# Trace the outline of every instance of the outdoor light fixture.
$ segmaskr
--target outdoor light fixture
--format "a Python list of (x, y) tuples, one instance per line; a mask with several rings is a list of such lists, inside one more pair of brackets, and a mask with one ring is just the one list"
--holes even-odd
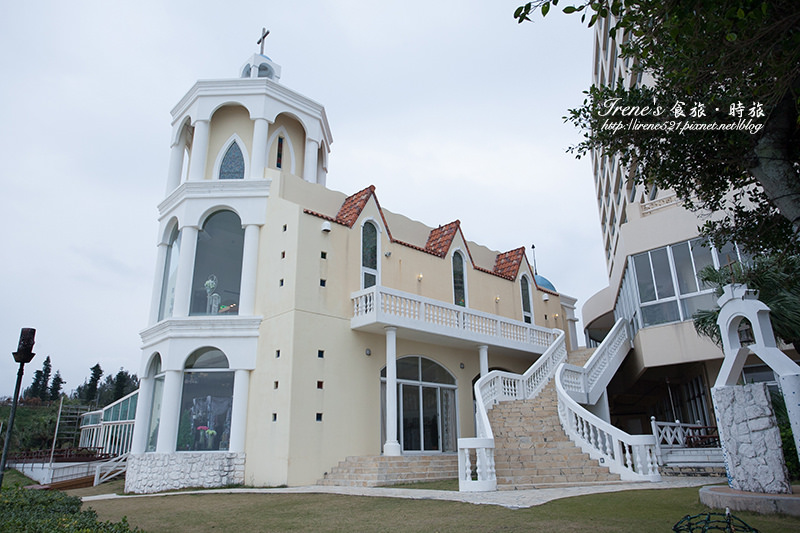
[(495, 302), (498, 303), (502, 300), (501, 299), (499, 295), (497, 295), (495, 299)]
[(417, 277), (418, 282), (421, 282), (423, 279), (423, 274), (421, 273), (419, 273)]
[(2, 455), (0, 459), (0, 490), (2, 490), (2, 483), (6, 464), (7, 456), (12, 434), (13, 426), (24, 369), (24, 365), (32, 360), (35, 355), (32, 351), (36, 330), (32, 328), (22, 328), (20, 336), (17, 351), (12, 353), (15, 361), (19, 363), (19, 367), (9, 420)]
[(371, 356), (371, 349), (367, 348), (365, 351), (366, 356)]
[(388, 252), (384, 252), (386, 253), (384, 254), (386, 258), (389, 258), (390, 257), (392, 253), (391, 251), (386, 251)]

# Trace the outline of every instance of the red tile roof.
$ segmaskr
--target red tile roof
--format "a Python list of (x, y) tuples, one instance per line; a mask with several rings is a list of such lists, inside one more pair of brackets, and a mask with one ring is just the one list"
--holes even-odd
[[(424, 247), (422, 247), (393, 238), (377, 198), (374, 185), (370, 186), (346, 198), (335, 217), (316, 212), (308, 209), (304, 209), (305, 213), (352, 228), (371, 197), (375, 200), (390, 241), (410, 248), (442, 258), (446, 256), (450, 249), (456, 234), (461, 232), (460, 221), (456, 220), (448, 224), (432, 229)], [(473, 268), (511, 281), (515, 280), (523, 260), (527, 261), (524, 247), (497, 254), (493, 270), (476, 265), (472, 259), (471, 253), (462, 232), (463, 239)], [(537, 286), (540, 290), (549, 291)]]

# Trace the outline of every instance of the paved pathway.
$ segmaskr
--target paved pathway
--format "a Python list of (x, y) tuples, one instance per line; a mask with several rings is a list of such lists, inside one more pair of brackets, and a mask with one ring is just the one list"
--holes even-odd
[(646, 482), (622, 482), (589, 484), (577, 486), (489, 492), (464, 492), (420, 489), (324, 486), (312, 486), (285, 488), (249, 488), (215, 489), (176, 492), (148, 495), (122, 495), (110, 494), (82, 497), (83, 502), (121, 498), (162, 497), (189, 494), (228, 493), (233, 494), (290, 494), (315, 493), (415, 499), (429, 499), (455, 501), (477, 504), (497, 505), (512, 509), (533, 507), (557, 499), (588, 494), (647, 489), (665, 489), (687, 487), (696, 487), (724, 483), (725, 479), (717, 477), (673, 477), (656, 483)]

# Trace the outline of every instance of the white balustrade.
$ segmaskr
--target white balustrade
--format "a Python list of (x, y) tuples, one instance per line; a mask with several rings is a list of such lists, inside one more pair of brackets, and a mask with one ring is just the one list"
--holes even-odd
[(556, 339), (554, 330), (520, 322), (500, 318), (496, 315), (481, 312), (381, 286), (374, 286), (352, 294), (353, 314), (351, 326), (355, 328), (375, 323), (416, 329), (422, 331), (484, 343), (510, 347), (534, 352), (546, 350)]
[(585, 452), (625, 480), (637, 480), (660, 481), (656, 438), (652, 435), (630, 435), (598, 417), (581, 406), (578, 402), (593, 404), (600, 397), (630, 348), (624, 321), (620, 319), (583, 368), (562, 363), (555, 374), (555, 382), (558, 399), (558, 413), (563, 428), (570, 438)]
[[(496, 476), (494, 468), (494, 439), (487, 413), (497, 402), (534, 398), (547, 383), (560, 363), (564, 361), (567, 355), (564, 332), (559, 330), (551, 330), (556, 333), (554, 340), (540, 358), (522, 375), (495, 370), (480, 378), (474, 386), (475, 396), (478, 400), (476, 404), (476, 438), (458, 438), (459, 458), (459, 491), (488, 491), (496, 489)], [(476, 468), (477, 480), (472, 478), (472, 456), (476, 456)]]

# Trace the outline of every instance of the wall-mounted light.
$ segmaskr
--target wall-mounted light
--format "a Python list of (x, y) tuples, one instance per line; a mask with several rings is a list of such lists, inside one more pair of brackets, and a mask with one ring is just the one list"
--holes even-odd
[(423, 274), (421, 273), (419, 273), (417, 277), (417, 281), (420, 282), (423, 280)]
[(549, 295), (545, 293), (545, 294), (542, 295), (542, 300), (545, 301), (549, 301)]
[(391, 251), (386, 251), (388, 252), (384, 252), (386, 253), (384, 254), (386, 258), (389, 258), (390, 257), (392, 253)]
[(321, 227), (321, 231), (325, 233), (329, 233), (331, 230), (331, 225), (330, 221), (323, 221)]
[(365, 351), (366, 356), (371, 356), (371, 349), (367, 348)]
[(460, 363), (460, 369), (464, 369), (465, 367), (464, 363), (462, 363), (464, 362)]
[(498, 303), (502, 300), (501, 299), (499, 295), (497, 295), (495, 299), (495, 302)]

